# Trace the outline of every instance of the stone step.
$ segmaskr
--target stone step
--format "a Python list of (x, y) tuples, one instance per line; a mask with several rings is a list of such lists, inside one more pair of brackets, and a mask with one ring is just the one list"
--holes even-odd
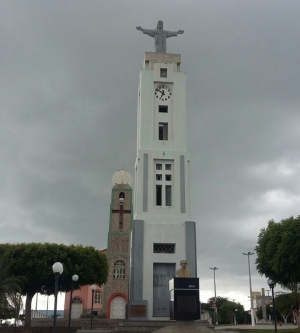
[(151, 333), (156, 331), (162, 328), (168, 327), (175, 326), (173, 327), (183, 326), (206, 327), (211, 329), (215, 329), (209, 323), (209, 322), (205, 320), (191, 321), (139, 321), (129, 321), (125, 320), (116, 328), (115, 332), (122, 333)]
[(118, 325), (121, 326), (170, 326), (178, 326), (182, 325), (189, 326), (203, 326), (207, 327), (211, 326), (207, 320), (186, 321), (178, 321), (174, 320), (162, 321), (158, 320), (152, 321), (134, 321), (124, 320)]

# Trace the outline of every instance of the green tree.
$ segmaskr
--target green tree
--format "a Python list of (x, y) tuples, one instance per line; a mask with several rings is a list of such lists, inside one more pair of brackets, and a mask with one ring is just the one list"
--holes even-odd
[(289, 316), (290, 316), (295, 304), (294, 305), (295, 301), (293, 293), (282, 293), (278, 295), (277, 295), (275, 299), (275, 302), (276, 312), (278, 312), (280, 316), (283, 320), (286, 323)]
[(12, 276), (22, 277), (24, 280), (21, 290), (22, 295), (26, 295), (25, 316), (25, 326), (31, 327), (31, 305), (33, 296), (37, 293), (49, 295), (54, 294), (55, 282), (52, 266), (55, 262), (62, 262), (64, 270), (59, 279), (59, 291), (66, 292), (70, 291), (72, 274), (77, 274), (79, 279), (75, 287), (78, 288), (81, 286), (89, 284), (96, 284), (101, 285), (107, 281), (108, 267), (106, 256), (98, 250), (91, 246), (85, 247), (81, 246), (46, 243), (31, 243), (29, 244), (24, 243), (20, 244), (0, 244), (0, 254), (7, 254), (14, 257), (9, 271)]
[(21, 290), (21, 279), (12, 275), (11, 275), (10, 271), (13, 264), (13, 258), (7, 254), (2, 254), (0, 257), (0, 295), (1, 297), (6, 295), (7, 293), (16, 292)]
[(23, 309), (22, 295), (18, 292), (12, 292), (14, 293), (9, 293), (6, 295), (6, 299), (9, 307), (10, 308), (11, 316), (10, 318), (14, 318), (16, 323), (18, 321), (20, 317), (20, 313), (21, 309)]
[(240, 303), (236, 303), (231, 301), (226, 301), (228, 302), (224, 302), (219, 308), (218, 311), (219, 319), (219, 323), (224, 324), (233, 324), (234, 322), (234, 318), (238, 319), (236, 320), (238, 321), (240, 317), (245, 313), (244, 308)]
[(11, 302), (12, 295), (16, 294), (21, 291), (21, 283), (22, 283), (21, 279), (11, 275), (10, 270), (12, 266), (13, 262), (11, 255), (5, 254), (0, 257), (0, 318), (2, 319), (15, 318), (15, 308)]
[[(229, 299), (225, 297), (217, 296), (216, 299), (217, 303), (217, 308), (221, 307), (223, 303), (225, 303), (229, 301)], [(209, 298), (208, 302), (211, 304), (215, 301), (215, 298), (214, 297), (210, 297), (212, 298)]]
[[(299, 295), (300, 273), (300, 263), (299, 259), (300, 247), (300, 215), (295, 219), (292, 215), (290, 218), (284, 219), (277, 223), (273, 220), (269, 221), (267, 228), (261, 229), (258, 239), (258, 244), (255, 249), (257, 254), (256, 265), (257, 271), (262, 275), (263, 275), (284, 287), (289, 289), (292, 291), (295, 301), (296, 310), (299, 314), (300, 293)], [(299, 327), (299, 317), (298, 315), (297, 320)]]
[(258, 239), (258, 244), (255, 249), (257, 254), (256, 267), (259, 273), (266, 276), (266, 277), (283, 286), (287, 286), (293, 283), (300, 283), (300, 263), (299, 259), (300, 247), (300, 215), (296, 218), (291, 217), (287, 219), (284, 219), (277, 223), (273, 220), (269, 221), (267, 228), (261, 229)]
[[(263, 314), (262, 307), (259, 307), (256, 311), (256, 315), (259, 320), (262, 320), (263, 318)], [(272, 315), (272, 307), (271, 309), (270, 304), (266, 304), (266, 315), (268, 319), (270, 315), (271, 317)]]

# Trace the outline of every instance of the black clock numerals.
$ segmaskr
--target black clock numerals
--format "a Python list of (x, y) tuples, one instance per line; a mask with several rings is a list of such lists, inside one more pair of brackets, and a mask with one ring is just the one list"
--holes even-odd
[(160, 100), (163, 101), (168, 101), (171, 97), (172, 93), (170, 88), (166, 86), (158, 86), (155, 90), (155, 97)]

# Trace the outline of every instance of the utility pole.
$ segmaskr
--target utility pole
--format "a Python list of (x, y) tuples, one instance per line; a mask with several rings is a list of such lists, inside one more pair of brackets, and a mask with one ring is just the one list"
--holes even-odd
[(252, 290), (251, 279), (250, 262), (250, 258), (249, 260), (250, 255), (253, 255), (254, 253), (249, 252), (247, 253), (241, 253), (244, 255), (248, 256), (248, 261), (249, 277), (250, 294), (251, 310), (251, 325), (254, 326), (255, 326), (254, 317), (253, 299)]
[(218, 325), (217, 309), (217, 304), (216, 291), (216, 287), (215, 272), (218, 268), (216, 267), (212, 267), (214, 268), (209, 268), (212, 269), (214, 272), (214, 290), (215, 298), (214, 317), (214, 321), (215, 325)]

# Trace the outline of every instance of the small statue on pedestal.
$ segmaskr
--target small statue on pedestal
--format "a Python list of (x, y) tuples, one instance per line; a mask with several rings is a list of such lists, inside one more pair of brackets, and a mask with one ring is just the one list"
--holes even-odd
[(191, 277), (192, 275), (192, 271), (187, 268), (187, 261), (185, 260), (181, 260), (180, 263), (181, 268), (176, 271), (176, 276), (179, 277)]

